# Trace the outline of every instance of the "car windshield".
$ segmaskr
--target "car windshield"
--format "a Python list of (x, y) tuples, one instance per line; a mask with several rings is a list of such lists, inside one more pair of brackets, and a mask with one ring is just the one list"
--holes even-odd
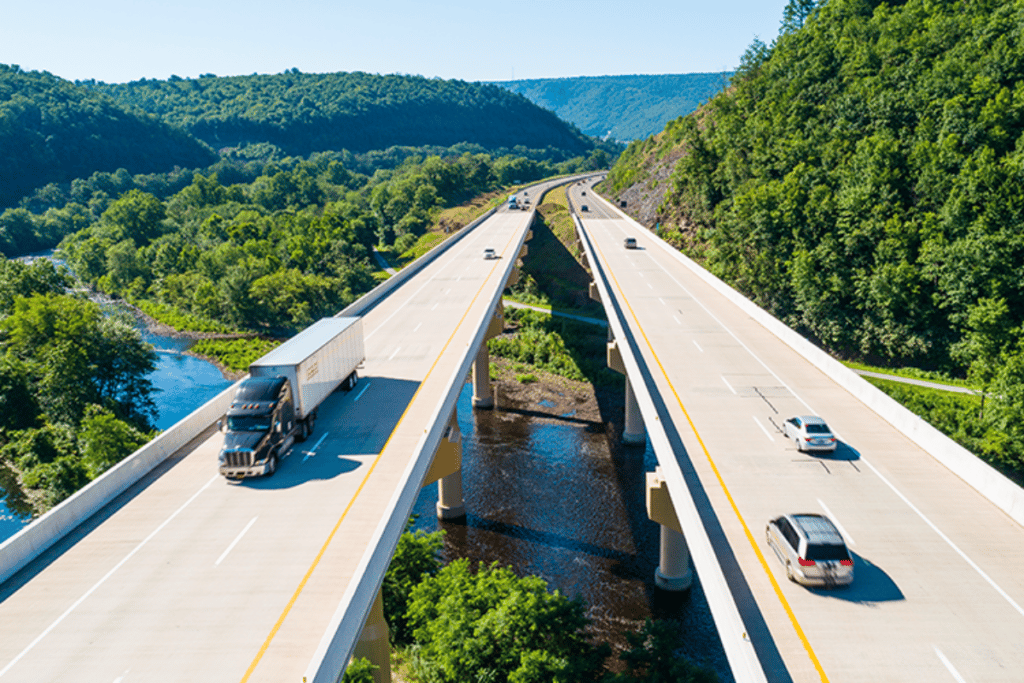
[(806, 559), (817, 561), (840, 560), (850, 559), (845, 546), (833, 544), (808, 544), (806, 555)]
[(229, 431), (240, 432), (250, 431), (255, 432), (267, 432), (270, 428), (269, 416), (228, 416), (228, 427)]
[(830, 433), (829, 428), (824, 424), (812, 424), (808, 423), (806, 426), (806, 432), (813, 434), (826, 434)]

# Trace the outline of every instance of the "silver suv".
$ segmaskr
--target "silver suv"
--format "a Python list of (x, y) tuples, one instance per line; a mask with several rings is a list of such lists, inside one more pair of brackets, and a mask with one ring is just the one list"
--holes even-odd
[(804, 585), (832, 587), (849, 584), (853, 579), (854, 570), (853, 561), (842, 537), (838, 530), (829, 518), (818, 513), (783, 515), (768, 522), (766, 530), (767, 542), (785, 566), (788, 578)]

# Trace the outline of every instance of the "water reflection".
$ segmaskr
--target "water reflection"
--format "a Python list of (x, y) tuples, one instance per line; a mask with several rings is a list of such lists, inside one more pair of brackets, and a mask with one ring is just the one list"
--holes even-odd
[(439, 522), (433, 509), (437, 499), (437, 484), (424, 488), (415, 506), (417, 530), (445, 529), (444, 561), (460, 558), (511, 566), (518, 574), (537, 574), (565, 595), (581, 597), (589, 607), (595, 638), (610, 641), (617, 650), (625, 646), (624, 633), (639, 628), (646, 617), (671, 618), (679, 622), (685, 637), (682, 650), (689, 658), (715, 669), (723, 681), (733, 680), (699, 582), (686, 594), (668, 594), (655, 588), (653, 577), (658, 560), (659, 528), (647, 518), (645, 502), (645, 473), (655, 468), (656, 460), (650, 448), (620, 446), (613, 426), (540, 413), (532, 405), (492, 411), (472, 411), (470, 386), (465, 387), (458, 400), (459, 422), (463, 437), (463, 487), (468, 514), (465, 522)]

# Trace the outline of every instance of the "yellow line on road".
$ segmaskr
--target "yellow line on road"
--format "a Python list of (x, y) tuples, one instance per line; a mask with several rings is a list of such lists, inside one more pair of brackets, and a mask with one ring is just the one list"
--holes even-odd
[[(263, 644), (242, 678), (240, 683), (246, 683), (269, 648), (273, 640), (283, 624), (327, 550), (344, 520), (386, 451), (392, 439), (399, 429), (417, 397), (458, 332), (475, 303), (491, 278), (500, 261), (491, 266), (491, 272), (486, 277), (439, 354), (417, 388), (380, 452), (374, 460), (310, 566)], [(512, 241), (511, 237), (503, 251), (507, 250)]]
[(621, 299), (628, 309), (649, 350), (697, 439), (732, 509), (743, 529), (748, 541), (768, 578), (793, 627), (823, 683), (828, 683), (828, 678), (810, 643), (770, 569), (767, 562), (740, 511), (708, 449), (650, 341), (636, 314), (625, 295), (618, 281), (595, 240), (594, 247), (599, 250), (606, 270), (614, 282)]

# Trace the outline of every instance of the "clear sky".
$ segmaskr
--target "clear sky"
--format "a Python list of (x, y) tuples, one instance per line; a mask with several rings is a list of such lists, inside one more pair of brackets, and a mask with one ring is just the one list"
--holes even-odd
[(384, 74), (408, 74), (478, 81), (632, 74), (668, 74), (733, 70), (755, 35), (768, 44), (776, 37), (786, 0), (629, 0), (576, 2), (527, 0), (506, 3), (462, 0), (441, 3), (401, 0), (6, 0), (0, 14), (0, 63), (17, 64), (24, 70), (47, 71), (70, 80), (93, 78), (112, 83), (148, 78), (194, 77), (211, 72), (219, 76), (276, 73), (295, 67), (304, 72), (361, 71)]

